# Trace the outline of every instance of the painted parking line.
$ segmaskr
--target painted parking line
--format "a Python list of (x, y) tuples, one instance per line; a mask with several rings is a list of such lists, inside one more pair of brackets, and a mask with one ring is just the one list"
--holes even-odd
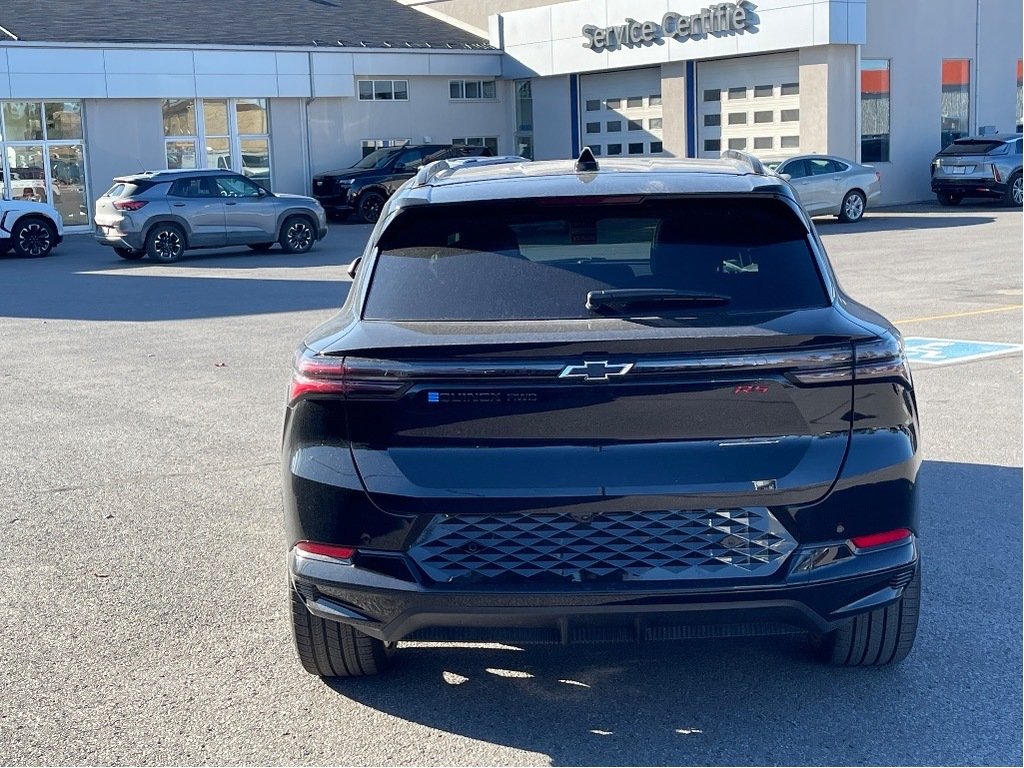
[(1020, 353), (1023, 345), (1002, 343), (924, 337), (905, 337), (904, 340), (908, 361), (913, 364), (941, 365), (964, 362), (1013, 353)]
[(894, 321), (895, 325), (900, 326), (905, 324), (929, 321), (950, 319), (994, 313), (998, 313), (1010, 311), (1019, 311), (1024, 308), (1023, 304), (1015, 304), (977, 310), (973, 310), (939, 315), (912, 318)]

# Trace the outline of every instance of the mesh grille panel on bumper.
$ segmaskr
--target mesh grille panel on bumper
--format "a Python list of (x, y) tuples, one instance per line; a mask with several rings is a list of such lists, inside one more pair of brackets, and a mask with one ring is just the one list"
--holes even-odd
[(563, 514), (438, 515), (429, 523), (408, 553), (435, 582), (646, 581), (764, 576), (775, 572), (797, 543), (766, 508), (731, 508), (710, 510), (678, 510), (598, 514), (587, 521)]

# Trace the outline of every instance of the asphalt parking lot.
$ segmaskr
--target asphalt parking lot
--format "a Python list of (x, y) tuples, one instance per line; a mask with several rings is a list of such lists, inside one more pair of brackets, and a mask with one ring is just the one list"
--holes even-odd
[[(87, 764), (742, 765), (751, 764), (1020, 765), (1022, 761), (1021, 354), (1014, 353), (946, 365), (915, 365), (926, 459), (922, 471), (923, 616), (914, 653), (898, 668), (837, 670), (806, 662), (801, 642), (788, 638), (665, 645), (552, 648), (407, 645), (389, 676), (328, 685), (303, 673), (294, 655), (286, 621), (278, 448), (291, 353), (304, 333), (332, 314), (347, 292), (343, 266), (358, 254), (370, 230), (366, 225), (334, 224), (328, 239), (306, 256), (241, 251), (193, 252), (174, 266), (123, 261), (85, 236), (72, 236), (46, 260), (0, 259), (0, 541), (0, 764)], [(1022, 343), (1022, 213), (967, 202), (955, 210), (926, 205), (874, 212), (854, 226), (818, 220), (841, 283), (854, 296), (894, 319), (908, 337)]]

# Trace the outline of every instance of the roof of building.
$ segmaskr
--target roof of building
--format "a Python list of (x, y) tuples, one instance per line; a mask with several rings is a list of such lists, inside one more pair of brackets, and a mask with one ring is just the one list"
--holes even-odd
[(0, 5), (0, 42), (13, 39), (30, 42), (196, 44), (272, 46), (313, 46), (362, 48), (491, 49), (486, 40), (393, 0), (237, 0), (233, 2), (202, 0), (122, 0), (114, 5), (106, 0), (4, 0)]

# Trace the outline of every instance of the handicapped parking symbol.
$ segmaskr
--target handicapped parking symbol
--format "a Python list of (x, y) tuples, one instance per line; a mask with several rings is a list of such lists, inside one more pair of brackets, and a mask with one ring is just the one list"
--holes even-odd
[(971, 361), (1021, 351), (1022, 345), (1014, 344), (920, 337), (905, 337), (904, 341), (908, 362), (932, 365), (939, 365)]

